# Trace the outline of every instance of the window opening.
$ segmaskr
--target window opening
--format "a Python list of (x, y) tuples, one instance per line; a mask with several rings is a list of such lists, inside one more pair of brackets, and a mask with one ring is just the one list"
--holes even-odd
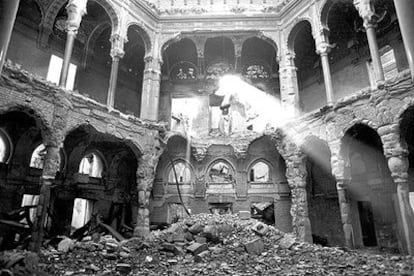
[[(55, 55), (51, 55), (48, 71), (47, 76), (47, 81), (49, 81), (57, 85), (59, 84), (60, 76), (63, 64), (63, 59)], [(77, 66), (71, 63), (70, 63), (67, 81), (66, 88), (68, 90), (73, 90), (74, 88), (75, 78), (76, 76)]]
[(103, 167), (103, 163), (101, 159), (98, 155), (94, 153), (89, 153), (91, 154), (88, 154), (81, 160), (79, 168), (79, 173), (88, 175), (91, 177), (100, 178), (102, 177)]

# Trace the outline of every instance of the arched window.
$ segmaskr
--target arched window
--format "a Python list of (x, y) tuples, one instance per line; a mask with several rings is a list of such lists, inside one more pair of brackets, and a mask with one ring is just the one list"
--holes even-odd
[[(177, 179), (180, 184), (189, 183), (193, 182), (192, 181), (192, 174), (191, 169), (187, 163), (183, 161), (179, 161), (174, 164), (174, 167), (177, 175)], [(177, 182), (176, 181), (173, 168), (170, 168), (170, 170), (168, 176), (168, 183), (174, 184)]]
[(7, 163), (9, 160), (12, 150), (11, 151), (12, 146), (11, 141), (6, 132), (1, 129), (0, 130), (0, 163)]
[(83, 159), (81, 160), (79, 168), (79, 173), (89, 175), (90, 177), (101, 178), (104, 167), (102, 158), (98, 156), (99, 155), (93, 152), (86, 155), (85, 155)]
[(44, 144), (41, 144), (33, 151), (30, 162), (30, 167), (33, 168), (39, 169), (43, 169), (44, 164), (44, 160), (46, 153), (46, 148)]
[(208, 174), (210, 183), (233, 183), (234, 181), (234, 172), (232, 167), (225, 161), (220, 160), (214, 163), (211, 167)]
[[(36, 147), (32, 154), (30, 162), (30, 167), (33, 168), (42, 170), (44, 166), (44, 162), (46, 154), (46, 146), (42, 143)], [(61, 150), (59, 153), (59, 158), (58, 162), (59, 166), (59, 169), (61, 172), (64, 166), (64, 161), (62, 164), (62, 160), (65, 160), (63, 151)]]
[(270, 169), (269, 165), (262, 161), (258, 161), (252, 166), (249, 172), (249, 181), (252, 182), (261, 182), (259, 183), (269, 182), (270, 180)]

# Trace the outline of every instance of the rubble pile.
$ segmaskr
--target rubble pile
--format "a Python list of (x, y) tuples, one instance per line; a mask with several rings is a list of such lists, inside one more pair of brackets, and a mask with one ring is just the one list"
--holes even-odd
[(287, 234), (253, 219), (243, 218), (236, 215), (212, 215), (202, 214), (193, 216), (177, 223), (162, 231), (154, 231), (147, 240), (134, 238), (120, 242), (110, 236), (92, 235), (79, 242), (71, 241), (67, 239), (62, 240), (56, 248), (50, 247), (42, 252), (41, 261), (43, 270), (49, 275), (231, 275), (235, 276), (242, 275), (414, 275), (414, 257), (399, 256), (353, 251), (342, 248), (331, 248), (300, 242), (291, 234)]

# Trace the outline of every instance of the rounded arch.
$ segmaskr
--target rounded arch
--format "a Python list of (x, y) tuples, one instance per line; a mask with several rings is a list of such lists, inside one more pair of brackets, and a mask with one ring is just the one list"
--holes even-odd
[(235, 60), (235, 46), (233, 41), (230, 37), (224, 36), (217, 36), (213, 37), (210, 37), (206, 39), (204, 50), (204, 54), (206, 69), (218, 62), (224, 62), (230, 64), (228, 65), (233, 65)]
[(288, 35), (287, 42), (286, 40), (287, 49), (293, 53), (295, 52), (294, 49), (295, 40), (300, 32), (307, 24), (310, 26), (311, 32), (313, 34), (314, 27), (311, 19), (309, 18), (303, 18), (303, 17), (295, 20), (293, 24), (291, 25), (290, 29), (286, 30), (286, 32)]
[(139, 36), (140, 36), (144, 43), (145, 49), (145, 56), (146, 56), (151, 53), (152, 47), (153, 47), (149, 30), (144, 26), (141, 23), (137, 22), (134, 21), (129, 23), (126, 28), (127, 31), (127, 33), (130, 28), (134, 28)]
[(36, 126), (40, 129), (41, 133), (42, 139), (47, 144), (53, 143), (58, 139), (54, 139), (52, 128), (51, 116), (47, 116), (47, 115), (43, 113), (43, 110), (41, 110), (37, 107), (18, 104), (13, 104), (9, 105), (0, 106), (0, 116), (8, 113), (15, 112), (21, 112), (34, 119)]
[[(265, 32), (262, 31), (258, 34), (252, 37), (256, 37), (263, 40), (272, 46), (277, 54), (278, 57), (279, 55), (279, 48), (277, 44), (273, 38), (265, 33)], [(250, 37), (249, 38), (246, 39), (249, 39)]]
[(323, 28), (329, 30), (328, 23), (328, 19), (330, 10), (331, 10), (334, 5), (334, 1), (332, 0), (322, 0), (320, 4), (321, 9), (320, 7), (318, 14), (318, 17)]
[[(42, 25), (44, 29), (52, 30), (55, 19), (59, 12), (64, 6), (67, 2), (67, 0), (55, 0), (46, 10), (43, 17)], [(120, 28), (119, 23), (120, 21), (117, 13), (115, 8), (111, 2), (107, 0), (90, 0), (97, 3), (102, 6), (108, 15), (111, 21), (112, 33), (114, 33)]]
[(0, 126), (0, 163), (3, 163), (8, 164), (12, 158), (13, 152), (14, 147), (11, 139), (7, 132), (2, 128)]
[[(168, 37), (165, 39), (159, 44), (163, 45), (160, 47), (160, 52), (158, 53), (160, 57), (163, 57), (163, 53), (165, 53), (168, 48), (173, 44), (177, 42), (178, 42), (183, 39), (183, 37), (181, 33), (178, 33), (171, 36), (172, 37)], [(190, 39), (192, 40), (191, 37)]]

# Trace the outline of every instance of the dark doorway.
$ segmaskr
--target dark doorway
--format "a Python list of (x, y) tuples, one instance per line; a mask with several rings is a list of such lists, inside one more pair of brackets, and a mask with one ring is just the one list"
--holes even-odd
[(362, 237), (364, 246), (377, 246), (377, 242), (376, 237), (374, 221), (371, 202), (365, 201), (358, 201), (358, 207), (361, 226), (362, 233)]

